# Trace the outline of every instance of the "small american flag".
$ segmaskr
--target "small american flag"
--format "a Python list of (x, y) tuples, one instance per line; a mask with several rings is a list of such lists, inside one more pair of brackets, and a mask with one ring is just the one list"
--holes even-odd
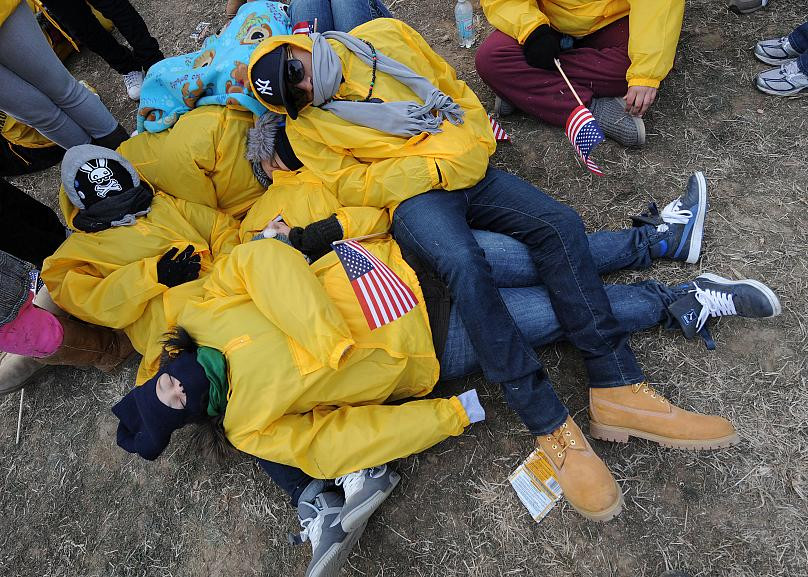
[(292, 34), (303, 34), (310, 35), (311, 29), (308, 21), (304, 21), (296, 23), (292, 29)]
[(411, 289), (386, 265), (355, 241), (349, 240), (331, 245), (338, 256), (347, 274), (371, 331), (399, 318), (415, 307), (418, 301)]
[(565, 132), (576, 151), (591, 172), (602, 176), (603, 172), (589, 157), (592, 149), (605, 139), (604, 135), (589, 109), (583, 105), (579, 105), (570, 115), (566, 123)]
[(496, 141), (508, 141), (510, 140), (509, 136), (491, 114), (489, 112), (488, 116), (493, 133)]

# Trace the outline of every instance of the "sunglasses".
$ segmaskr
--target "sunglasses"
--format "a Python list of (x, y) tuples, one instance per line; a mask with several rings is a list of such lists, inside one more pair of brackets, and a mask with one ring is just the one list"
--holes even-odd
[(303, 64), (300, 60), (293, 57), (291, 49), (289, 45), (287, 45), (287, 57), (285, 75), (285, 80), (288, 85), (295, 85), (303, 81), (305, 74), (305, 70)]

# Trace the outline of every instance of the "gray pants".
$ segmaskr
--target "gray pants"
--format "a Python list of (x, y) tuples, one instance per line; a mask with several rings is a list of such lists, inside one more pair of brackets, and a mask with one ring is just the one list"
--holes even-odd
[(50, 47), (26, 2), (22, 2), (0, 27), (0, 109), (17, 119), (35, 128), (43, 135), (64, 148), (90, 143), (91, 139), (106, 136), (115, 130), (118, 123), (108, 110), (95, 95), (81, 85), (67, 70)]

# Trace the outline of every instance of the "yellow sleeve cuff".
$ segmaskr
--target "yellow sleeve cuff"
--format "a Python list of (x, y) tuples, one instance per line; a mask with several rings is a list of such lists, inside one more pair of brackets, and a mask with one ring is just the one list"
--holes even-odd
[(628, 87), (637, 86), (642, 86), (654, 88), (659, 88), (660, 84), (660, 80), (647, 78), (629, 78), (628, 81)]

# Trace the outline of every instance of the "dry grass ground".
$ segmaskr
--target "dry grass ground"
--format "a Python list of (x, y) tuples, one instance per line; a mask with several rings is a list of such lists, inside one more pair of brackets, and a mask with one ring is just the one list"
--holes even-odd
[[(751, 78), (762, 67), (750, 54), (756, 39), (782, 34), (808, 18), (803, 0), (774, 0), (771, 10), (742, 18), (726, 11), (723, 0), (690, 0), (675, 66), (648, 118), (649, 144), (643, 151), (626, 151), (608, 142), (600, 147), (597, 160), (609, 176), (595, 180), (578, 166), (562, 133), (519, 114), (502, 122), (513, 138), (493, 159), (578, 208), (592, 229), (620, 227), (650, 199), (663, 203), (677, 195), (690, 172), (704, 170), (712, 195), (704, 257), (696, 267), (662, 262), (646, 273), (614, 275), (614, 282), (653, 276), (673, 283), (706, 271), (765, 280), (781, 297), (784, 315), (771, 321), (722, 320), (713, 328), (719, 347), (713, 353), (674, 334), (649, 331), (632, 340), (651, 381), (677, 404), (730, 417), (739, 427), (744, 442), (731, 450), (699, 454), (663, 449), (639, 440), (626, 445), (593, 443), (620, 481), (628, 503), (622, 515), (608, 524), (593, 524), (564, 504), (539, 525), (533, 523), (507, 483), (506, 476), (529, 453), (532, 441), (515, 416), (506, 410), (498, 387), (475, 380), (490, 418), (465, 435), (398, 463), (403, 483), (372, 521), (343, 574), (355, 576), (485, 576), (548, 575), (654, 577), (667, 568), (685, 568), (694, 575), (798, 577), (808, 574), (808, 397), (806, 387), (808, 295), (806, 135), (808, 131), (808, 98), (775, 99), (754, 91)], [(13, 444), (19, 395), (0, 399), (0, 574), (6, 576), (191, 576), (303, 575), (310, 551), (287, 546), (285, 535), (297, 525), (285, 499), (247, 456), (220, 468), (186, 452), (183, 432), (160, 461), (149, 464), (118, 449), (114, 443), (115, 421), (108, 408), (131, 386), (134, 364), (112, 375), (60, 368), (49, 370), (25, 396), (22, 441)], [(490, 108), (494, 97), (474, 74), (473, 53), (454, 46), (452, 2), (393, 1), (395, 15), (413, 24), (458, 70)], [(200, 19), (221, 23), (223, 2), (196, 3), (136, 0), (167, 55), (194, 49), (188, 35)], [(559, 392), (586, 432), (586, 388), (580, 364), (570, 347), (560, 346), (541, 352)], [(125, 98), (122, 84), (96, 56), (84, 54), (70, 61), (75, 74), (97, 86), (104, 101), (132, 129), (135, 104)], [(29, 192), (54, 205), (57, 170), (15, 180)], [(440, 395), (459, 392), (467, 382), (439, 387)]]

